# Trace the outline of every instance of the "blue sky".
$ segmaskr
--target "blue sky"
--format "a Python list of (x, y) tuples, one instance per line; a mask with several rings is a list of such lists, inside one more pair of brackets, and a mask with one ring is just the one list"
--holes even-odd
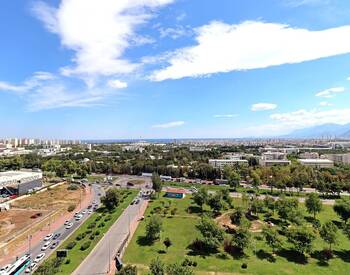
[(0, 115), (2, 119), (0, 137), (19, 136), (23, 137), (100, 139), (121, 138), (177, 138), (204, 137), (221, 138), (281, 135), (296, 129), (329, 123), (350, 123), (350, 53), (350, 2), (339, 0), (225, 0), (210, 1), (194, 0), (59, 0), (38, 1), (4, 0), (0, 10)]

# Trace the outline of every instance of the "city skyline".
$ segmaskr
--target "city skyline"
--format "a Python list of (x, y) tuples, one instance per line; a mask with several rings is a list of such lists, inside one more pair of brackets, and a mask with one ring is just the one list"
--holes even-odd
[(350, 81), (350, 43), (347, 38), (350, 33), (350, 4), (344, 1), (304, 0), (233, 1), (227, 0), (201, 2), (181, 0), (107, 1), (103, 2), (75, 0), (25, 1), (13, 0), (4, 2), (0, 14), (2, 41), (0, 72), (0, 114), (3, 118), (1, 136), (52, 139), (139, 139), (162, 138), (231, 138), (280, 136), (297, 129), (330, 123), (345, 124), (350, 123), (349, 93)]

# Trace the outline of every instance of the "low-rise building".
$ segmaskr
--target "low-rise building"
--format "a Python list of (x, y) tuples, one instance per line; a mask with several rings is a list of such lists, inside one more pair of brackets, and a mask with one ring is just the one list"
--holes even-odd
[(341, 164), (350, 164), (350, 153), (346, 153), (348, 154), (328, 154), (323, 156), (323, 158), (333, 161), (334, 163)]
[(212, 167), (222, 169), (226, 166), (235, 167), (233, 166), (242, 165), (248, 165), (248, 161), (247, 160), (239, 159), (211, 159), (210, 158), (209, 163)]
[(259, 165), (262, 166), (266, 167), (277, 166), (287, 166), (291, 164), (291, 161), (290, 161), (286, 159), (278, 159), (274, 160), (266, 159), (260, 159), (259, 161)]
[(315, 168), (330, 168), (334, 166), (334, 162), (332, 160), (324, 159), (298, 159), (299, 163), (303, 165), (308, 166)]

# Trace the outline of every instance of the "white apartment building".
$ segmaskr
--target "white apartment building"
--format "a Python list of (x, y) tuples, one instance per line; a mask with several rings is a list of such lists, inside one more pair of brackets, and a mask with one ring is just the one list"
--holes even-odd
[(226, 166), (230, 166), (233, 167), (237, 165), (248, 165), (248, 161), (247, 160), (239, 159), (211, 159), (210, 158), (209, 163), (212, 167), (222, 169)]
[(319, 159), (319, 153), (317, 152), (305, 152), (303, 153), (302, 153), (298, 156), (302, 159)]

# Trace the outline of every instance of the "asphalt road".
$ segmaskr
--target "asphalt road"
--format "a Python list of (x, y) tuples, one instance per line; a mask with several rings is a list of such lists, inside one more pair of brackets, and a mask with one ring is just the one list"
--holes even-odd
[[(69, 221), (73, 223), (73, 225), (70, 229), (66, 229), (64, 224), (57, 230), (53, 232), (48, 232), (48, 234), (51, 233), (56, 234), (60, 234), (60, 236), (57, 240), (60, 242), (56, 248), (80, 226), (90, 215), (91, 214), (86, 213), (82, 218), (80, 221), (75, 221), (74, 218)], [(53, 253), (56, 249), (51, 249), (50, 247), (43, 251), (41, 249), (46, 241), (43, 240), (35, 246), (30, 248), (30, 251), (26, 251), (22, 254), (30, 253), (32, 257), (32, 259), (36, 259), (34, 258), (41, 253), (45, 253), (45, 257), (39, 262), (41, 263)], [(92, 185), (93, 191), (94, 189), (93, 195), (94, 193), (93, 201), (96, 201), (96, 203), (100, 204), (100, 198), (99, 194), (104, 195), (104, 191), (97, 185)], [(24, 270), (21, 274), (26, 274)], [(52, 239), (51, 243), (54, 242)], [(80, 209), (83, 210), (85, 209)]]
[(141, 206), (144, 201), (142, 198), (138, 204), (130, 205), (127, 207), (119, 218), (112, 226), (88, 256), (80, 265), (75, 271), (72, 275), (85, 275), (100, 274), (104, 274), (108, 273), (110, 267), (113, 262), (114, 256), (116, 255), (119, 248), (123, 242), (127, 237), (129, 233), (130, 227), (130, 223), (138, 217)]

